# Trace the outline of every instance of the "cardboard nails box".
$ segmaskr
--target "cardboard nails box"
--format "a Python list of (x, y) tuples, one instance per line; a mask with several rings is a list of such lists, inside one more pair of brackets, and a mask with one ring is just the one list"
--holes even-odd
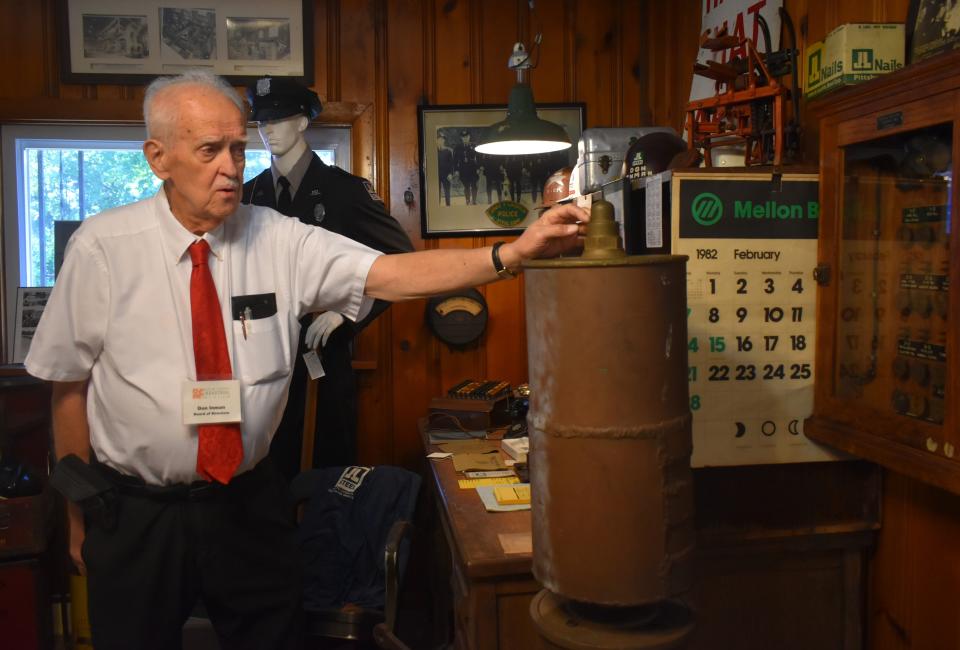
[(804, 92), (808, 98), (814, 98), (835, 89), (859, 83), (902, 68), (904, 64), (905, 54), (904, 25), (892, 23), (852, 23), (842, 25), (830, 32), (825, 39), (808, 45), (805, 54), (805, 69)]

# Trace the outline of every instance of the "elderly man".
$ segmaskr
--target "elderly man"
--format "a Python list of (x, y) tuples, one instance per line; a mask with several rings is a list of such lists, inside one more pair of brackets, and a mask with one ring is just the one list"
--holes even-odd
[(53, 425), (57, 457), (72, 453), (89, 460), (119, 491), (115, 520), (85, 520), (77, 508), (70, 507), (70, 555), (87, 574), (93, 643), (98, 648), (178, 648), (182, 625), (199, 597), (204, 601), (224, 648), (285, 648), (297, 644), (300, 589), (294, 524), (285, 501), (285, 484), (265, 458), (285, 403), (302, 315), (328, 309), (354, 320), (362, 319), (375, 298), (398, 302), (492, 281), (515, 272), (525, 259), (556, 255), (577, 245), (586, 212), (570, 206), (550, 210), (514, 242), (471, 250), (436, 250), (385, 256), (356, 242), (261, 207), (239, 205), (246, 137), (245, 106), (230, 86), (210, 73), (199, 71), (155, 81), (146, 91), (144, 111), (148, 137), (142, 151), (164, 186), (154, 197), (89, 218), (71, 239), (60, 274), (25, 362), (31, 374), (53, 382)]

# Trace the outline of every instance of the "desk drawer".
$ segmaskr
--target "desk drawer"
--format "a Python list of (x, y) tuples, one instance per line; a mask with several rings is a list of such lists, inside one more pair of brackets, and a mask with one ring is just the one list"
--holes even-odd
[(0, 627), (3, 647), (20, 650), (46, 650), (52, 647), (51, 626), (49, 619), (50, 605), (46, 592), (44, 574), (37, 560), (0, 562)]

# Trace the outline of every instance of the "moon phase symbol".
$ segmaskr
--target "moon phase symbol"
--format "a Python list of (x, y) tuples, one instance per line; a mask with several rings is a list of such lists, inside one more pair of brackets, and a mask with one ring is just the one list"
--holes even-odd
[(789, 433), (793, 435), (799, 435), (798, 427), (799, 423), (799, 419), (792, 419), (788, 424), (787, 428)]
[(737, 421), (735, 423), (737, 431), (736, 432), (735, 437), (738, 438), (742, 437), (746, 433), (746, 428), (743, 422)]
[(763, 435), (768, 437), (773, 435), (776, 431), (776, 424), (772, 421), (768, 420), (763, 422), (761, 426), (761, 431)]

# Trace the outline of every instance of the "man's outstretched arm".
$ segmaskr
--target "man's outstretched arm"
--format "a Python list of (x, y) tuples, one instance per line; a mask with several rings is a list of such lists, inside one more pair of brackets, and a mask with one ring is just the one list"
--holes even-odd
[[(487, 283), (499, 279), (492, 263), (491, 247), (473, 249), (442, 249), (382, 256), (374, 262), (367, 276), (365, 292), (369, 296), (394, 302), (425, 297)], [(505, 267), (516, 273), (525, 260), (554, 257), (578, 247), (590, 216), (585, 210), (572, 205), (564, 205), (552, 208), (526, 230), (517, 240), (503, 245), (498, 252)]]

